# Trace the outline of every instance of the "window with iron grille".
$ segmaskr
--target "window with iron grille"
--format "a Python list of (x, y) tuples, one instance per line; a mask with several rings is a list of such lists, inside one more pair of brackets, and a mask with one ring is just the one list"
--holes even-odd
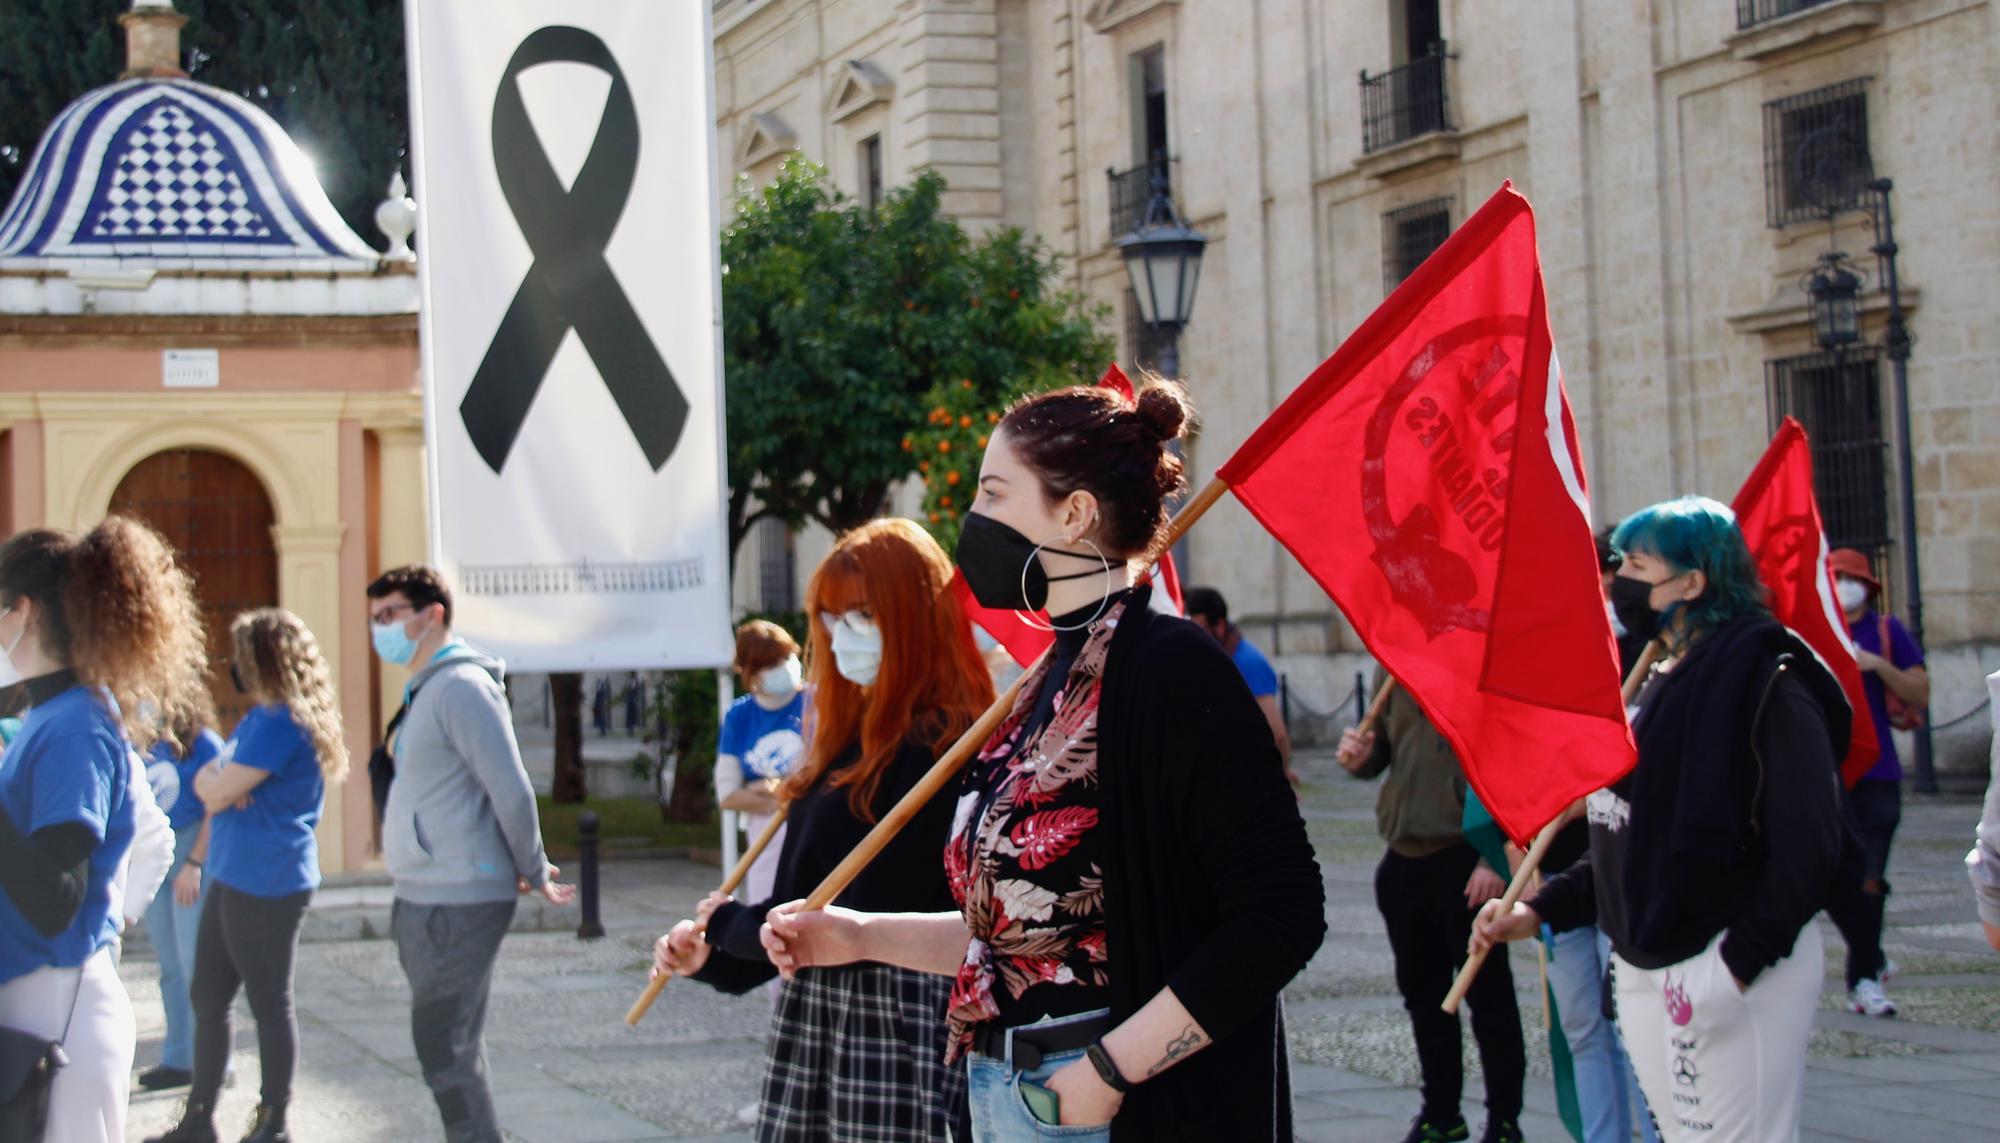
[(1124, 295), (1124, 307), (1126, 332), (1125, 341), (1133, 365), (1140, 369), (1157, 370), (1164, 353), (1170, 346), (1175, 335), (1173, 329), (1148, 325), (1142, 318), (1136, 294), (1128, 288)]
[(1384, 283), (1385, 293), (1392, 291), (1441, 245), (1451, 232), (1450, 211), (1452, 199), (1446, 197), (1422, 201), (1383, 214)]
[(1737, 0), (1738, 29), (1745, 29), (1830, 2), (1830, 0)]
[(1868, 76), (1764, 104), (1764, 126), (1768, 225), (1774, 228), (1805, 220), (1824, 219), (1859, 205), (1874, 177), (1868, 130), (1866, 88)]
[(1799, 420), (1810, 438), (1816, 493), (1830, 546), (1879, 551), (1892, 542), (1888, 509), (1887, 445), (1885, 437), (1879, 351), (1865, 349), (1840, 353), (1815, 353), (1766, 361), (1768, 418), (1773, 433), (1787, 414)]
[(757, 523), (758, 585), (760, 609), (767, 614), (788, 613), (798, 609), (796, 586), (796, 552), (795, 539), (789, 526), (781, 519), (767, 518)]

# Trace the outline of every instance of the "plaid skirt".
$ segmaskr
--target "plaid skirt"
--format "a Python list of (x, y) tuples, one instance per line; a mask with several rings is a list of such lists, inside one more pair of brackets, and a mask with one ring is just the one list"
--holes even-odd
[(936, 1142), (957, 1131), (966, 1107), (965, 1069), (945, 1066), (946, 1032), (944, 1015), (952, 978), (878, 964), (803, 970), (783, 984), (775, 1014), (756, 1137), (760, 1143), (874, 1143), (878, 1141)]

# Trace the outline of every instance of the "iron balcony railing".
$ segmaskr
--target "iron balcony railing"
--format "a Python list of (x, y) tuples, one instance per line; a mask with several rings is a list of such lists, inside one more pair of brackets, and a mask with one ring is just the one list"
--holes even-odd
[(1452, 130), (1445, 81), (1445, 44), (1435, 41), (1426, 54), (1396, 68), (1371, 76), (1365, 69), (1360, 75), (1365, 154), (1432, 133)]
[(1830, 0), (1737, 0), (1737, 16), (1739, 29), (1745, 29), (1830, 2)]
[(1110, 195), (1110, 236), (1114, 241), (1134, 231), (1144, 219), (1146, 208), (1154, 191), (1154, 175), (1156, 171), (1165, 179), (1164, 188), (1170, 196), (1173, 188), (1173, 168), (1176, 161), (1160, 154), (1148, 162), (1124, 171), (1107, 170)]

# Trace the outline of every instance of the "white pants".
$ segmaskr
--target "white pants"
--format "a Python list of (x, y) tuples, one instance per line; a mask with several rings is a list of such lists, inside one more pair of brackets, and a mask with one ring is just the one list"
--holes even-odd
[(69, 1029), (63, 1046), (69, 1063), (58, 1072), (53, 1086), (49, 1124), (43, 1143), (123, 1143), (136, 1029), (129, 997), (114, 967), (111, 949), (107, 946), (94, 954), (81, 970), (45, 968), (0, 985), (0, 1023), (53, 1040), (63, 1037), (66, 1021)]
[(1788, 1143), (1798, 1138), (1808, 1040), (1824, 979), (1824, 952), (1818, 927), (1810, 922), (1800, 931), (1792, 955), (1761, 973), (1746, 991), (1739, 991), (1720, 953), (1720, 935), (1696, 956), (1663, 970), (1644, 970), (1615, 957), (1618, 1024), (1643, 1091), (1668, 1143)]

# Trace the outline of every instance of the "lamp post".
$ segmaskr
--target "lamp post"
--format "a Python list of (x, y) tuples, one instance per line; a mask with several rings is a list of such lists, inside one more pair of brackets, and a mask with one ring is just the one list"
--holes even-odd
[(1158, 367), (1168, 377), (1179, 377), (1178, 335), (1188, 324), (1199, 280), (1206, 237), (1186, 224), (1173, 202), (1169, 189), (1166, 162), (1156, 159), (1150, 175), (1150, 196), (1145, 212), (1134, 230), (1115, 242), (1126, 267), (1142, 320), (1149, 326), (1166, 329), (1170, 335)]
[[(1871, 217), (1876, 239), (1870, 251), (1877, 257), (1880, 280), (1888, 302), (1883, 343), (1891, 368), (1899, 492), (1899, 537), (1909, 632), (1919, 648), (1925, 646), (1922, 594), (1916, 520), (1913, 453), (1907, 368), (1912, 343), (1901, 302), (1891, 200), (1892, 180), (1881, 178), (1870, 181), (1860, 207)], [(1859, 278), (1845, 266), (1846, 256), (1836, 250), (1824, 254), (1805, 286), (1815, 339), (1820, 348), (1837, 354), (1859, 341)], [(1930, 794), (1938, 791), (1928, 710), (1914, 731), (1914, 790)]]

